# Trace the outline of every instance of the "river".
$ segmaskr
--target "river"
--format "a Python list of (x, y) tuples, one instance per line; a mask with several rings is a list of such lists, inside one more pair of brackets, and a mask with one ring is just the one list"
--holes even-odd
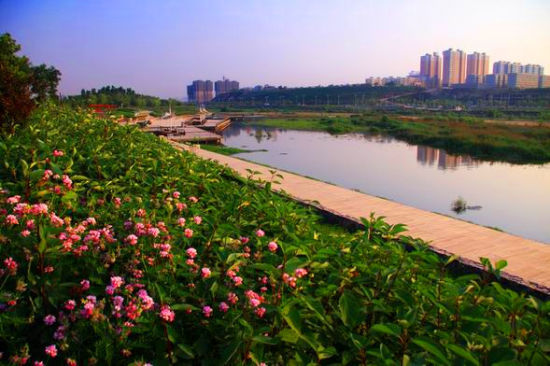
[[(234, 156), (324, 181), (426, 210), (439, 213), (486, 226), (495, 227), (507, 232), (546, 243), (550, 243), (550, 164), (540, 165), (519, 165), (475, 160), (467, 156), (448, 155), (444, 150), (408, 144), (390, 137), (368, 134), (348, 134), (335, 136), (324, 132), (286, 130), (274, 128), (256, 127), (249, 124), (233, 124), (223, 132), (223, 143), (228, 146), (254, 150), (267, 150), (238, 154)], [(451, 203), (460, 196), (473, 208), (459, 214), (451, 210)], [(365, 217), (369, 214), (366, 208)]]

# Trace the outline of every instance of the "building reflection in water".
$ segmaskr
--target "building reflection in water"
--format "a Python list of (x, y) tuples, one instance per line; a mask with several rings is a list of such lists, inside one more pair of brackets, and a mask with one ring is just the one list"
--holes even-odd
[(433, 166), (437, 162), (438, 169), (455, 169), (460, 166), (475, 167), (481, 163), (467, 155), (454, 155), (448, 154), (445, 150), (424, 146), (417, 146), (417, 161), (424, 165)]

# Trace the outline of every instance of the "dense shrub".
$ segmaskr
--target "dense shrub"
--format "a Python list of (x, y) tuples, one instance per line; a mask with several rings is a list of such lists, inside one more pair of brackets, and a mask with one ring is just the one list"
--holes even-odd
[(506, 289), (495, 282), (474, 275), (452, 276), (447, 271), (449, 261), (441, 260), (420, 241), (398, 236), (403, 229), (372, 217), (364, 222), (367, 230), (353, 233), (321, 223), (315, 214), (271, 192), (269, 181), (262, 189), (252, 182), (238, 179), (222, 167), (181, 152), (133, 127), (66, 110), (45, 110), (35, 116), (30, 126), (0, 142), (0, 266), (0, 361), (21, 364), (42, 361), (52, 364), (244, 364), (294, 365), (305, 364), (492, 364), (497, 362), (549, 364), (550, 304)]

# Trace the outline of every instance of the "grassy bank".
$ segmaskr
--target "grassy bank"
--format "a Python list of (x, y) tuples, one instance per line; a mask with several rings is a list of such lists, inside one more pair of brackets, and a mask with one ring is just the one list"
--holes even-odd
[(419, 144), (444, 149), (452, 154), (466, 154), (475, 158), (493, 161), (500, 161), (523, 164), (532, 163), (538, 164), (550, 162), (550, 127), (545, 124), (538, 126), (527, 126), (492, 123), (485, 123), (480, 119), (472, 117), (457, 117), (441, 116), (435, 119), (421, 118), (413, 120), (400, 119), (388, 116), (364, 114), (346, 117), (308, 119), (304, 118), (288, 119), (267, 119), (258, 121), (253, 123), (262, 126), (302, 130), (323, 131), (335, 134), (358, 132), (376, 133), (389, 135), (412, 144)]
[(229, 169), (178, 150), (133, 126), (124, 126), (68, 110), (52, 109), (36, 113), (29, 127), (2, 138), (0, 145), (0, 346), (2, 361), (17, 364), (40, 361), (50, 364), (172, 364), (235, 365), (374, 364), (461, 364), (528, 363), (542, 365), (550, 363), (550, 304), (506, 289), (494, 281), (504, 263), (500, 261), (486, 276), (451, 274), (448, 269), (452, 260), (439, 259), (422, 241), (399, 236), (403, 229), (373, 217), (364, 221), (367, 230), (350, 233), (324, 223), (315, 213), (271, 192), (269, 183), (263, 188), (232, 175)]

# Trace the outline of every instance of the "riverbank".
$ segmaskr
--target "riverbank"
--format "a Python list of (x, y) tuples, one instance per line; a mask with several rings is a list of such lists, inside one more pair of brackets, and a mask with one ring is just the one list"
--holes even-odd
[(342, 134), (356, 132), (378, 133), (391, 136), (409, 143), (443, 149), (451, 154), (462, 155), (468, 155), (474, 158), (492, 161), (500, 161), (518, 164), (542, 164), (550, 161), (550, 126), (546, 124), (530, 125), (521, 125), (491, 122), (487, 123), (473, 117), (451, 118), (441, 118), (437, 120), (402, 118), (394, 116), (361, 114), (348, 117), (300, 118), (285, 118), (257, 120), (251, 123), (260, 126), (299, 130), (324, 131), (333, 134)]

